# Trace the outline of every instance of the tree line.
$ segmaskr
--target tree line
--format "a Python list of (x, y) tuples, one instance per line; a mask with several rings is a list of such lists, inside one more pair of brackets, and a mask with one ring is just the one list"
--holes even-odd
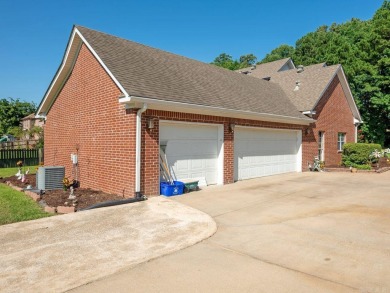
[[(328, 65), (342, 64), (356, 102), (364, 122), (360, 127), (361, 133), (359, 140), (365, 142), (374, 142), (386, 146), (390, 146), (390, 133), (386, 131), (390, 126), (390, 0), (385, 0), (381, 6), (370, 20), (365, 21), (355, 18), (343, 24), (333, 24), (329, 26), (325, 25), (297, 40), (295, 46), (291, 46), (284, 44), (276, 48), (266, 55), (258, 64), (291, 57), (295, 64), (310, 65), (324, 62)], [(248, 67), (256, 63), (257, 59), (253, 54), (242, 55), (238, 60), (234, 60), (229, 54), (222, 53), (211, 63), (232, 70)]]

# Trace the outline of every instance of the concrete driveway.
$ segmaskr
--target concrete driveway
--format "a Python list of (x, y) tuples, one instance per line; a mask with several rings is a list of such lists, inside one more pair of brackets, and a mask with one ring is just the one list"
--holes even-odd
[(218, 232), (211, 237), (196, 245), (137, 266), (76, 289), (71, 292), (275, 292), (390, 292), (390, 172), (380, 174), (320, 173), (289, 174), (246, 181), (220, 187), (210, 187), (202, 191), (174, 198), (174, 200), (206, 212), (214, 218), (218, 225)]
[(112, 274), (140, 263), (184, 248), (194, 244), (212, 235), (216, 230), (215, 222), (206, 214), (182, 204), (160, 197), (156, 197), (143, 202), (98, 209), (36, 220), (0, 226), (0, 292), (62, 292), (82, 285)]

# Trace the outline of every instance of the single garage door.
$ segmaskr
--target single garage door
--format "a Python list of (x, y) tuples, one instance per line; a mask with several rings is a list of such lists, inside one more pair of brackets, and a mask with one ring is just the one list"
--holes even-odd
[(180, 123), (160, 122), (160, 146), (165, 152), (170, 170), (178, 180), (190, 178), (200, 179), (199, 185), (217, 184), (220, 183), (222, 176), (220, 168), (222, 141), (220, 137), (221, 133), (221, 126), (207, 125), (191, 123)]
[(301, 165), (301, 132), (296, 131), (267, 129), (236, 127), (234, 136), (235, 174), (235, 180), (240, 180), (285, 173), (300, 171)]

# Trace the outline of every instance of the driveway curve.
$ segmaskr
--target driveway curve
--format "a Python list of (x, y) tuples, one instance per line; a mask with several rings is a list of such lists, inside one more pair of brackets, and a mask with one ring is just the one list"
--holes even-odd
[(210, 216), (191, 207), (160, 197), (156, 197), (143, 202), (98, 209), (31, 221), (0, 226), (0, 284), (1, 292), (62, 292), (132, 267), (138, 264), (176, 251), (192, 245), (214, 234), (216, 230), (216, 224)]

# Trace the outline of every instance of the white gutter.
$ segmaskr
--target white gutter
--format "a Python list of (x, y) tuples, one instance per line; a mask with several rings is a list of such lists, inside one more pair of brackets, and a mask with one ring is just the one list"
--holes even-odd
[(308, 125), (316, 121), (308, 117), (304, 118), (300, 118), (280, 115), (239, 110), (235, 110), (213, 106), (208, 106), (185, 103), (181, 102), (165, 101), (155, 99), (132, 96), (125, 96), (127, 95), (119, 97), (119, 103), (127, 105), (130, 108), (138, 108), (140, 103), (146, 103), (150, 104), (149, 109), (154, 109), (170, 111), (179, 111), (185, 113), (196, 113), (206, 115), (229, 117), (244, 119), (260, 120), (272, 122), (287, 123), (302, 125)]
[(312, 116), (316, 114), (316, 111), (310, 110), (312, 111), (303, 111), (302, 114), (309, 116), (311, 119), (312, 117)]
[(135, 197), (137, 198), (142, 197), (141, 192), (140, 194), (141, 178), (141, 129), (142, 125), (141, 123), (142, 113), (146, 111), (148, 107), (146, 103), (144, 103), (142, 107), (137, 111), (136, 124), (136, 172), (135, 193)]

